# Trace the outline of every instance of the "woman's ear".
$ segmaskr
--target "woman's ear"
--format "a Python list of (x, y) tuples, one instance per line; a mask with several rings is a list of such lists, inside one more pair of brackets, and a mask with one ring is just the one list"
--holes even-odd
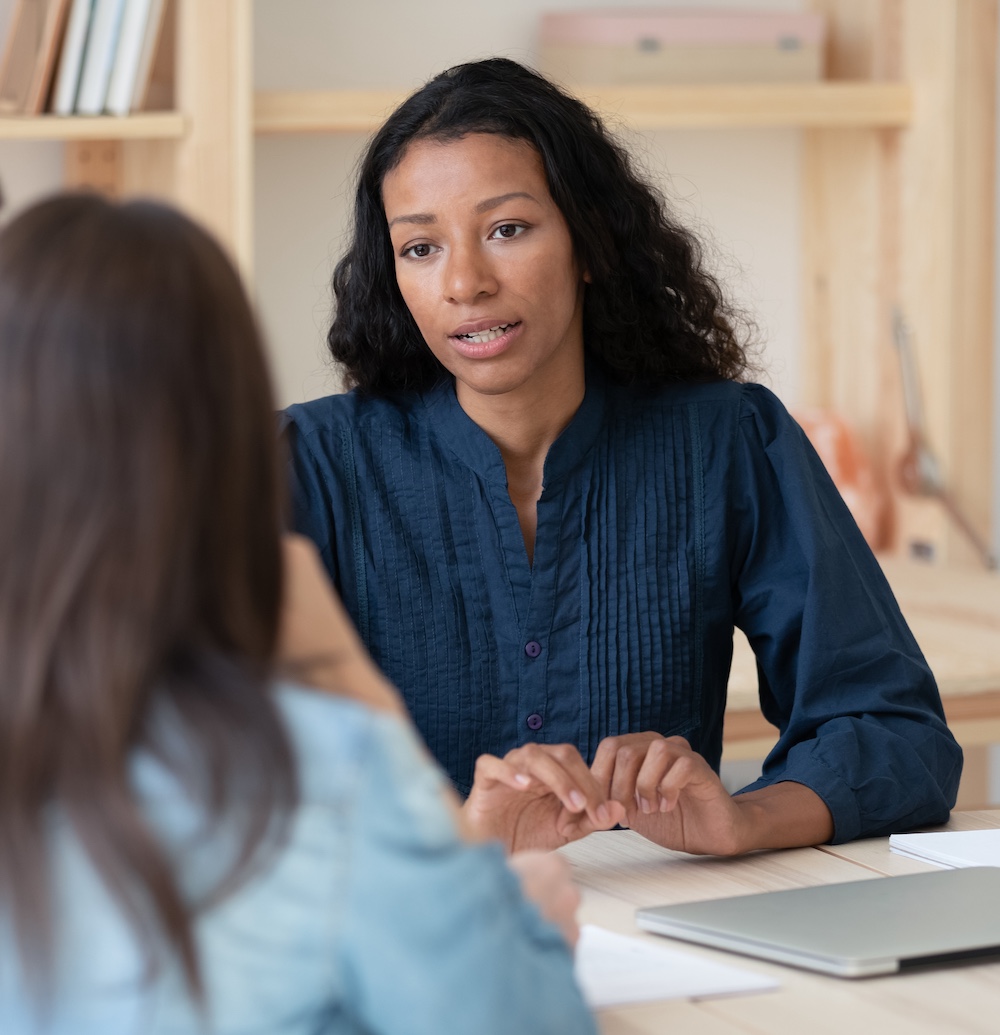
[(590, 273), (588, 269), (584, 269), (582, 276), (584, 283), (591, 284), (592, 282), (592, 278)]

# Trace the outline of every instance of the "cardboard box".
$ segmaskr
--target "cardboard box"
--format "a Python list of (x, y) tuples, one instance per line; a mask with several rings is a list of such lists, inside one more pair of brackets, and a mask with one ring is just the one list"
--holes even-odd
[(825, 20), (820, 14), (766, 11), (651, 8), (566, 11), (542, 14), (538, 69), (555, 80), (569, 84), (638, 84), (807, 81), (822, 78)]

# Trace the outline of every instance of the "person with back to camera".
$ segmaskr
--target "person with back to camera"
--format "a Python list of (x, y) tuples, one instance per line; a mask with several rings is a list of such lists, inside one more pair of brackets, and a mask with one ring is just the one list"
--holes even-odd
[(84, 194), (45, 200), (21, 214), (0, 231), (0, 824), (0, 1030), (6, 1035), (150, 1035), (158, 1033), (426, 1033), (595, 1032), (571, 971), (577, 894), (559, 857), (532, 852), (505, 862), (501, 845), (469, 843), (459, 832), (453, 792), (416, 737), (399, 697), (365, 654), (308, 541), (280, 535), (284, 518), (273, 403), (259, 334), (236, 273), (213, 240), (179, 213), (154, 203), (115, 204)]
[[(944, 722), (939, 691), (874, 558), (803, 433), (768, 389), (745, 381), (751, 366), (732, 311), (701, 262), (698, 241), (676, 223), (590, 108), (510, 59), (491, 59), (457, 66), (435, 77), (398, 107), (372, 139), (360, 164), (351, 241), (333, 276), (337, 310), (327, 340), (353, 391), (288, 408), (283, 425), (291, 449), (295, 525), (313, 539), (367, 647), (403, 693), (418, 727), (462, 794), (469, 823), (516, 846), (553, 846), (606, 824), (608, 803), (625, 807), (627, 825), (666, 847), (719, 855), (851, 839), (944, 820), (954, 804), (962, 754)], [(762, 712), (781, 732), (758, 780), (732, 796), (717, 777), (734, 625), (746, 633), (758, 660)]]

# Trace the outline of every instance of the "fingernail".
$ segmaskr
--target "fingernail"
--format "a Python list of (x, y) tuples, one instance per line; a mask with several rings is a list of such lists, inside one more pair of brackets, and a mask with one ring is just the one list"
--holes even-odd
[(659, 804), (659, 812), (663, 813), (667, 812), (669, 808), (669, 804), (666, 798), (661, 797)]
[(515, 782), (522, 786), (527, 786), (531, 783), (530, 778), (527, 774), (519, 773), (515, 775)]
[(646, 798), (640, 797), (640, 805), (641, 809), (644, 814), (648, 814), (651, 812), (651, 808), (650, 803)]
[(584, 796), (579, 791), (574, 789), (570, 792), (569, 797), (570, 801), (575, 808), (579, 809), (583, 809), (586, 803)]
[(610, 815), (607, 808), (604, 804), (600, 804), (595, 812), (598, 820), (602, 825), (606, 825), (610, 824)]

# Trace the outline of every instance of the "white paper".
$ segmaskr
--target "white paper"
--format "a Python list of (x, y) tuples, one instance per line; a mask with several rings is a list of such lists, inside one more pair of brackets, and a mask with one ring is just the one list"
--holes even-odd
[(948, 868), (957, 868), (975, 866), (1000, 866), (1000, 828), (982, 830), (934, 832), (911, 834), (892, 834), (889, 840), (890, 850), (898, 854)]
[(703, 998), (760, 992), (778, 988), (778, 982), (766, 976), (640, 939), (621, 935), (593, 925), (583, 925), (576, 949), (575, 968), (577, 981), (590, 1008), (597, 1010), (614, 1006), (672, 998)]

